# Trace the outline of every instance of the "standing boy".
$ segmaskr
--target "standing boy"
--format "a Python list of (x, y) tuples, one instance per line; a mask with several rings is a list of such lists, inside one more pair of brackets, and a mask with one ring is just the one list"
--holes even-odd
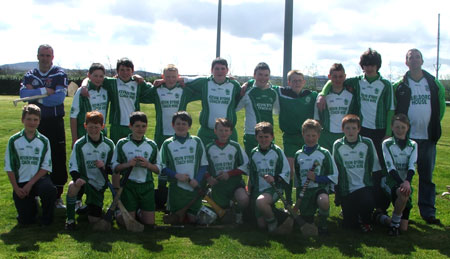
[[(142, 112), (132, 112), (129, 118), (129, 126), (131, 133), (128, 137), (120, 139), (115, 148), (113, 158), (113, 168), (115, 173), (125, 173), (131, 171), (128, 180), (124, 185), (121, 200), (124, 206), (133, 218), (139, 217), (140, 221), (144, 224), (153, 225), (155, 221), (155, 205), (153, 177), (152, 172), (157, 174), (160, 172), (159, 163), (157, 162), (158, 156), (158, 149), (156, 144), (153, 140), (149, 139), (145, 136), (148, 124), (147, 116)], [(119, 222), (123, 221), (119, 215)], [(141, 214), (136, 215), (139, 209)]]
[[(202, 142), (199, 137), (189, 135), (189, 130), (192, 124), (192, 117), (185, 111), (175, 112), (172, 118), (172, 126), (176, 134), (164, 142), (161, 148), (161, 163), (162, 173), (168, 176), (169, 182), (169, 186), (168, 209), (171, 213), (175, 213), (187, 205), (191, 201), (196, 198), (198, 194), (196, 190), (203, 179), (207, 169), (208, 164), (204, 147)], [(197, 201), (191, 206), (187, 212), (187, 220), (191, 223), (196, 222), (196, 215), (201, 206), (201, 199), (197, 199)]]
[(255, 134), (258, 145), (251, 153), (249, 165), (249, 178), (248, 188), (251, 193), (251, 200), (256, 203), (256, 210), (255, 212), (258, 226), (265, 229), (266, 225), (269, 232), (273, 232), (277, 227), (277, 222), (273, 210), (273, 206), (279, 198), (277, 192), (274, 188), (282, 189), (289, 183), (289, 179), (290, 170), (288, 161), (283, 152), (279, 147), (272, 143), (274, 137), (273, 126), (267, 122), (261, 122), (255, 125)]
[[(236, 110), (236, 106), (240, 99), (240, 86), (238, 82), (230, 79), (226, 76), (228, 73), (228, 64), (226, 60), (219, 57), (213, 60), (211, 67), (212, 76), (199, 78), (187, 83), (185, 89), (188, 102), (196, 100), (201, 100), (202, 104), (202, 109), (200, 113), (200, 127), (198, 131), (198, 135), (204, 144), (206, 145), (214, 141), (216, 137), (214, 134), (215, 120), (218, 118), (225, 118), (231, 121), (234, 127), (237, 121)], [(233, 127), (233, 132), (231, 136), (232, 140), (237, 141), (237, 132)], [(185, 110), (184, 106), (181, 110)]]
[(224, 118), (218, 118), (214, 129), (217, 139), (206, 147), (206, 153), (209, 165), (206, 177), (207, 181), (212, 187), (212, 199), (222, 208), (226, 208), (230, 206), (230, 201), (236, 200), (238, 205), (236, 211), (236, 223), (242, 224), (242, 212), (248, 205), (249, 200), (247, 192), (245, 190), (245, 184), (242, 178), (242, 174), (247, 174), (248, 157), (241, 147), (238, 143), (229, 139), (232, 133), (233, 126), (231, 122)]
[(86, 194), (86, 201), (88, 212), (88, 219), (90, 223), (96, 223), (101, 220), (104, 196), (105, 189), (107, 188), (107, 172), (111, 172), (111, 162), (114, 150), (114, 143), (102, 134), (104, 127), (104, 118), (102, 113), (98, 111), (92, 111), (86, 113), (86, 121), (84, 125), (87, 132), (88, 133), (75, 142), (70, 159), (69, 168), (72, 180), (69, 184), (66, 198), (67, 210), (67, 218), (65, 226), (66, 230), (73, 230), (75, 227), (75, 207), (78, 193), (82, 188)]
[(257, 146), (254, 129), (256, 124), (262, 121), (270, 122), (273, 126), (273, 117), (272, 115), (274, 106), (278, 106), (278, 100), (276, 91), (272, 87), (271, 83), (269, 82), (270, 76), (270, 68), (266, 63), (262, 62), (254, 68), (254, 80), (250, 80), (244, 96), (239, 102), (236, 111), (238, 111), (245, 107), (245, 113), (244, 144), (247, 155), (250, 155), (253, 148)]
[(390, 220), (385, 214), (380, 217), (381, 223), (389, 223), (389, 235), (395, 236), (399, 235), (401, 229), (402, 233), (407, 230), (409, 217), (412, 206), (412, 189), (411, 184), (413, 176), (415, 173), (415, 166), (417, 159), (417, 154), (418, 148), (416, 142), (408, 138), (407, 134), (409, 130), (410, 126), (408, 117), (403, 114), (396, 114), (393, 118), (391, 126), (394, 136), (384, 141), (382, 147), (387, 169), (389, 174), (386, 182), (391, 192), (392, 202), (395, 207)]
[(331, 66), (328, 77), (332, 85), (331, 90), (325, 95), (326, 104), (326, 108), (321, 111), (315, 109), (314, 119), (319, 120), (323, 128), (323, 129), (320, 135), (319, 144), (327, 150), (332, 150), (333, 145), (336, 140), (344, 136), (341, 125), (342, 119), (347, 114), (357, 114), (356, 98), (354, 98), (352, 89), (348, 89), (344, 87), (344, 83), (346, 76), (343, 65), (339, 63), (336, 63)]
[(372, 231), (372, 214), (375, 204), (373, 190), (372, 173), (381, 170), (374, 145), (370, 139), (359, 135), (361, 128), (361, 123), (359, 117), (355, 115), (349, 114), (344, 117), (342, 121), (342, 128), (345, 136), (334, 143), (333, 150), (333, 156), (339, 172), (338, 181), (338, 189), (342, 199), (343, 221), (344, 227), (352, 227), (359, 226), (364, 233)]
[[(310, 223), (314, 223), (314, 216), (318, 208), (319, 221), (318, 226), (319, 234), (328, 234), (327, 221), (330, 207), (329, 202), (329, 194), (332, 184), (337, 184), (338, 180), (338, 172), (333, 159), (329, 151), (319, 146), (318, 141), (320, 136), (321, 126), (317, 120), (307, 119), (302, 126), (302, 133), (305, 143), (304, 147), (295, 153), (295, 166), (297, 197), (297, 205), (303, 218)], [(299, 195), (305, 186), (307, 188), (302, 199)]]
[(13, 188), (13, 198), (16, 209), (18, 213), (17, 219), (20, 224), (32, 224), (36, 222), (36, 217), (38, 212), (35, 197), (39, 195), (42, 205), (42, 216), (39, 222), (44, 225), (52, 224), (54, 208), (57, 192), (48, 174), (52, 170), (51, 151), (49, 140), (37, 131), (40, 121), (40, 108), (33, 104), (29, 104), (23, 107), (22, 116), (22, 121), (24, 129), (10, 137), (6, 148), (5, 157), (5, 167), (4, 169), (7, 173), (11, 184)]

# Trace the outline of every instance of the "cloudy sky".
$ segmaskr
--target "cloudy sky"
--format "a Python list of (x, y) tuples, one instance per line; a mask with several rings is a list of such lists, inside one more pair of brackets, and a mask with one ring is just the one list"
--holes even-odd
[[(183, 74), (206, 74), (210, 72), (210, 64), (215, 55), (216, 41), (217, 0), (120, 0), (16, 0), (4, 3), (0, 11), (0, 65), (35, 60), (37, 46), (45, 42), (55, 48), (55, 64), (68, 68), (88, 68), (92, 62), (100, 62), (108, 67), (119, 58), (126, 56), (134, 61), (136, 69), (159, 73), (166, 64), (175, 63)], [(385, 77), (395, 79), (406, 71), (404, 63), (406, 50), (415, 47), (421, 49), (425, 58), (425, 68), (434, 74), (436, 61), (437, 16), (441, 12), (441, 32), (440, 75), (450, 77), (450, 8), (443, 6), (448, 0), (384, 0), (372, 1), (350, 0), (320, 0), (310, 1), (294, 0), (294, 14), (293, 67), (302, 70), (307, 74), (325, 75), (333, 62), (343, 63), (349, 76), (361, 73), (358, 64), (360, 54), (370, 47), (380, 52), (384, 61), (380, 71)], [(221, 56), (229, 60), (231, 73), (238, 75), (253, 75), (253, 69), (258, 62), (265, 61), (270, 65), (273, 75), (281, 76), (283, 62), (284, 0), (223, 0), (222, 13), (222, 43)]]

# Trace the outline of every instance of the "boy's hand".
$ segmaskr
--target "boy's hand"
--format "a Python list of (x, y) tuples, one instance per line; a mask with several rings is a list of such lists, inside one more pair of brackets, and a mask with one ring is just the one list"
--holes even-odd
[(105, 165), (103, 161), (101, 160), (96, 160), (95, 163), (96, 167), (99, 168), (103, 168)]
[(218, 182), (215, 178), (211, 176), (212, 177), (207, 178), (207, 181), (210, 186), (213, 186), (217, 184)]
[(175, 176), (176, 179), (181, 182), (188, 182), (190, 178), (191, 177), (187, 174), (177, 173)]
[(24, 190), (23, 189), (23, 188), (18, 187), (14, 189), (14, 191), (19, 198), (21, 199), (25, 198), (28, 195), (26, 191)]
[(190, 179), (189, 184), (191, 187), (195, 189), (198, 185), (198, 184), (197, 180), (193, 179)]
[(326, 100), (325, 96), (319, 95), (317, 98), (316, 104), (318, 109), (320, 110), (318, 111), (323, 111), (326, 107)]
[(315, 175), (314, 171), (308, 171), (307, 174), (307, 178), (313, 181), (315, 181), (315, 179), (316, 175)]
[(184, 78), (179, 77), (177, 81), (180, 85), (180, 86), (184, 87), (185, 85)]
[(153, 83), (154, 87), (158, 87), (166, 82), (165, 81), (164, 79), (155, 79)]
[(245, 95), (247, 87), (248, 87), (248, 82), (245, 82), (241, 87), (240, 96), (243, 97)]
[(80, 178), (78, 178), (75, 183), (74, 183), (77, 188), (81, 188), (86, 182), (86, 181)]
[(145, 79), (141, 76), (137, 74), (135, 74), (131, 77), (139, 84), (145, 82)]
[(32, 88), (33, 90), (33, 86), (30, 84), (26, 84), (25, 86), (26, 88), (31, 90)]
[(151, 167), (151, 163), (143, 157), (141, 156), (137, 156), (136, 158), (135, 156), (136, 161), (136, 165), (141, 167), (148, 168), (149, 168), (150, 165)]
[(86, 86), (81, 86), (81, 90), (80, 94), (81, 96), (89, 98), (90, 97), (89, 94), (88, 90)]
[(22, 189), (25, 193), (25, 196), (28, 196), (30, 192), (33, 185), (29, 182), (23, 186)]
[(223, 181), (227, 181), (229, 179), (229, 175), (228, 172), (222, 171), (218, 173), (220, 174), (216, 177), (217, 179), (218, 180)]
[(399, 189), (400, 187), (400, 192), (406, 195), (407, 196), (409, 196), (411, 192), (411, 187), (409, 181), (406, 181), (406, 180), (400, 185)]
[(129, 160), (128, 163), (128, 167), (132, 167), (136, 166), (137, 162), (137, 159), (135, 158), (133, 158)]
[(274, 182), (274, 177), (270, 175), (264, 175), (263, 179), (267, 181), (265, 182), (269, 183), (269, 184)]
[(47, 94), (50, 95), (54, 94), (55, 92), (55, 90), (51, 88), (46, 88)]

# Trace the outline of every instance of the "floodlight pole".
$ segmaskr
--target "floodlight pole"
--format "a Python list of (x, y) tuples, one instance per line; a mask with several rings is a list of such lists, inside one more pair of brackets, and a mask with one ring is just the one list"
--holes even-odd
[(438, 27), (437, 44), (437, 53), (436, 70), (436, 79), (439, 79), (439, 71), (440, 67), (439, 60), (440, 44), (440, 14), (438, 14)]
[(292, 37), (293, 29), (293, 0), (285, 0), (285, 11), (284, 34), (284, 48), (283, 71), (283, 86), (287, 86), (287, 73), (291, 70), (292, 64), (292, 41), (293, 35)]
[(217, 35), (216, 52), (216, 57), (220, 57), (220, 50), (221, 32), (221, 14), (222, 4), (222, 0), (219, 0), (218, 3), (218, 12), (217, 29)]

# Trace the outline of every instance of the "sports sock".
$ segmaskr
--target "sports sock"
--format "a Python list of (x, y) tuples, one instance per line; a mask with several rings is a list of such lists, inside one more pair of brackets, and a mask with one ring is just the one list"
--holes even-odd
[(66, 209), (67, 219), (70, 220), (75, 220), (75, 206), (77, 198), (76, 196), (73, 197), (69, 197), (67, 194), (66, 197)]
[(400, 215), (398, 215), (394, 213), (392, 215), (391, 225), (390, 223), (391, 226), (399, 227), (401, 219), (401, 215), (402, 217), (401, 213)]
[(327, 219), (329, 216), (329, 210), (327, 210), (319, 209), (318, 214), (318, 226), (323, 227), (327, 227)]

